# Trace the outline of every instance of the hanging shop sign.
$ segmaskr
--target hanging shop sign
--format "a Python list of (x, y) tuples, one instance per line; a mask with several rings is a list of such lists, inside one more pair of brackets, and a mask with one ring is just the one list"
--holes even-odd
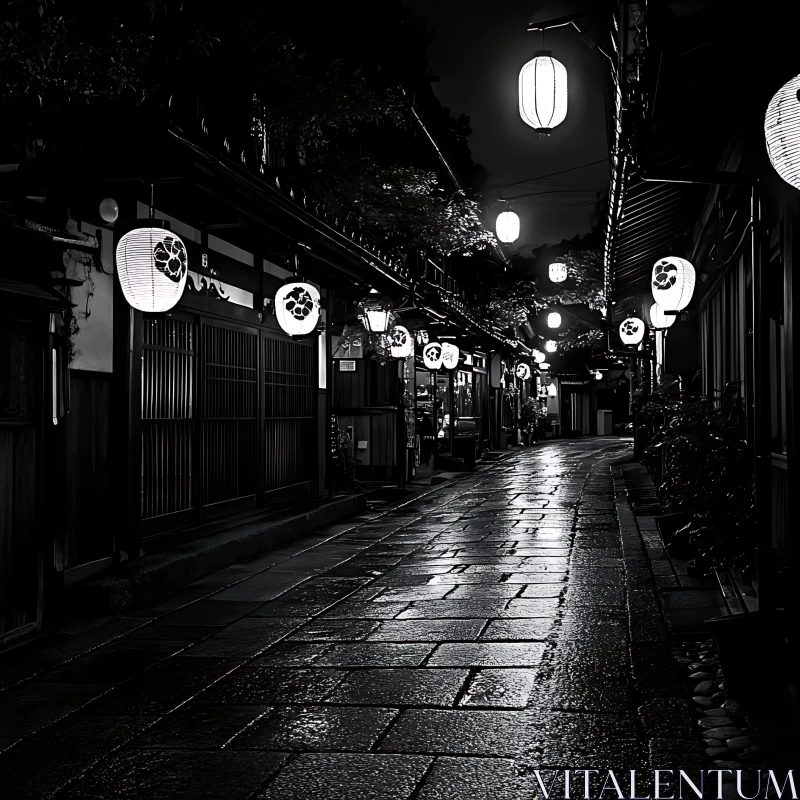
[(397, 325), (392, 329), (390, 349), (392, 358), (405, 359), (410, 355), (413, 349), (413, 340), (410, 333), (405, 327)]
[(641, 319), (634, 317), (630, 317), (620, 322), (619, 331), (620, 337), (624, 345), (638, 345), (643, 340), (646, 328), (645, 324)]
[(432, 371), (436, 371), (441, 369), (443, 360), (442, 345), (438, 342), (430, 342), (423, 348), (423, 361), (426, 368)]
[(655, 264), (652, 271), (651, 284), (653, 297), (656, 303), (666, 312), (677, 312), (686, 308), (691, 301), (695, 286), (696, 277), (693, 265), (685, 259), (671, 256), (659, 260)]
[(277, 290), (274, 300), (276, 318), (281, 329), (290, 336), (295, 337), (307, 336), (316, 329), (320, 316), (320, 293), (313, 285), (303, 282), (290, 282), (282, 286)]
[(448, 342), (446, 342), (441, 345), (442, 351), (442, 366), (449, 370), (455, 369), (458, 365), (460, 352), (457, 346)]
[(185, 245), (178, 236), (163, 228), (147, 227), (132, 230), (121, 238), (116, 249), (117, 272), (123, 293), (128, 303), (137, 310), (152, 313), (169, 311), (178, 303), (184, 291), (188, 267), (188, 257)]
[(664, 330), (668, 328), (674, 323), (676, 318), (675, 315), (666, 315), (663, 308), (656, 303), (652, 303), (650, 310), (650, 322), (652, 327), (656, 330)]

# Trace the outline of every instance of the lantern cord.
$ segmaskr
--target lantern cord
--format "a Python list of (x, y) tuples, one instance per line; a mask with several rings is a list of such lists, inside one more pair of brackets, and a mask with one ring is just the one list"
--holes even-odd
[(154, 219), (154, 184), (152, 181), (150, 184), (150, 198), (149, 219), (151, 227), (153, 227)]

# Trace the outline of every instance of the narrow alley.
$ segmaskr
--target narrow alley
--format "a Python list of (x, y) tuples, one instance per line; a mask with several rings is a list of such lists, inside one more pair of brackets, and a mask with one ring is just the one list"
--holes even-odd
[(526, 798), (536, 796), (533, 768), (643, 768), (668, 766), (673, 755), (685, 769), (696, 759), (682, 687), (670, 682), (670, 657), (639, 534), (620, 527), (616, 505), (628, 502), (613, 482), (613, 464), (628, 457), (628, 441), (600, 438), (585, 442), (559, 442), (522, 452), (386, 513), (373, 513), (203, 579), (151, 607), (112, 621), (117, 636), (104, 646), (39, 655), (33, 681), (3, 675), (3, 687), (19, 682), (0, 696), (0, 770), (6, 797), (357, 798)]

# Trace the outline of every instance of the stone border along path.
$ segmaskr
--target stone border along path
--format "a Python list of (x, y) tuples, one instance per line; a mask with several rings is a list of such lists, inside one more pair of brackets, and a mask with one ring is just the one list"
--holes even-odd
[(691, 768), (703, 759), (669, 648), (643, 546), (614, 461), (629, 459), (629, 441), (611, 437), (549, 443), (527, 450), (335, 534), (328, 530), (301, 544), (219, 572), (154, 606), (110, 623), (119, 636), (109, 644), (53, 665), (40, 660), (37, 677), (0, 694), (0, 783), (11, 797), (93, 797), (334, 798), (384, 800), (455, 798), (509, 800), (536, 796), (532, 768)]

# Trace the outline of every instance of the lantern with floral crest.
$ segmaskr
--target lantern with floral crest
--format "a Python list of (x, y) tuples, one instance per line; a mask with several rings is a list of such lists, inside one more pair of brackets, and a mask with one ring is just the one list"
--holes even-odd
[(620, 322), (619, 333), (623, 344), (628, 345), (638, 345), (643, 340), (646, 328), (645, 324), (641, 319), (634, 317), (630, 317)]
[(442, 344), (438, 342), (429, 342), (423, 349), (423, 360), (425, 367), (429, 370), (434, 371), (441, 370), (443, 358), (442, 348)]
[(408, 330), (404, 327), (400, 325), (396, 325), (392, 330), (391, 335), (391, 354), (393, 358), (403, 359), (408, 357), (411, 353), (413, 349), (413, 340)]

